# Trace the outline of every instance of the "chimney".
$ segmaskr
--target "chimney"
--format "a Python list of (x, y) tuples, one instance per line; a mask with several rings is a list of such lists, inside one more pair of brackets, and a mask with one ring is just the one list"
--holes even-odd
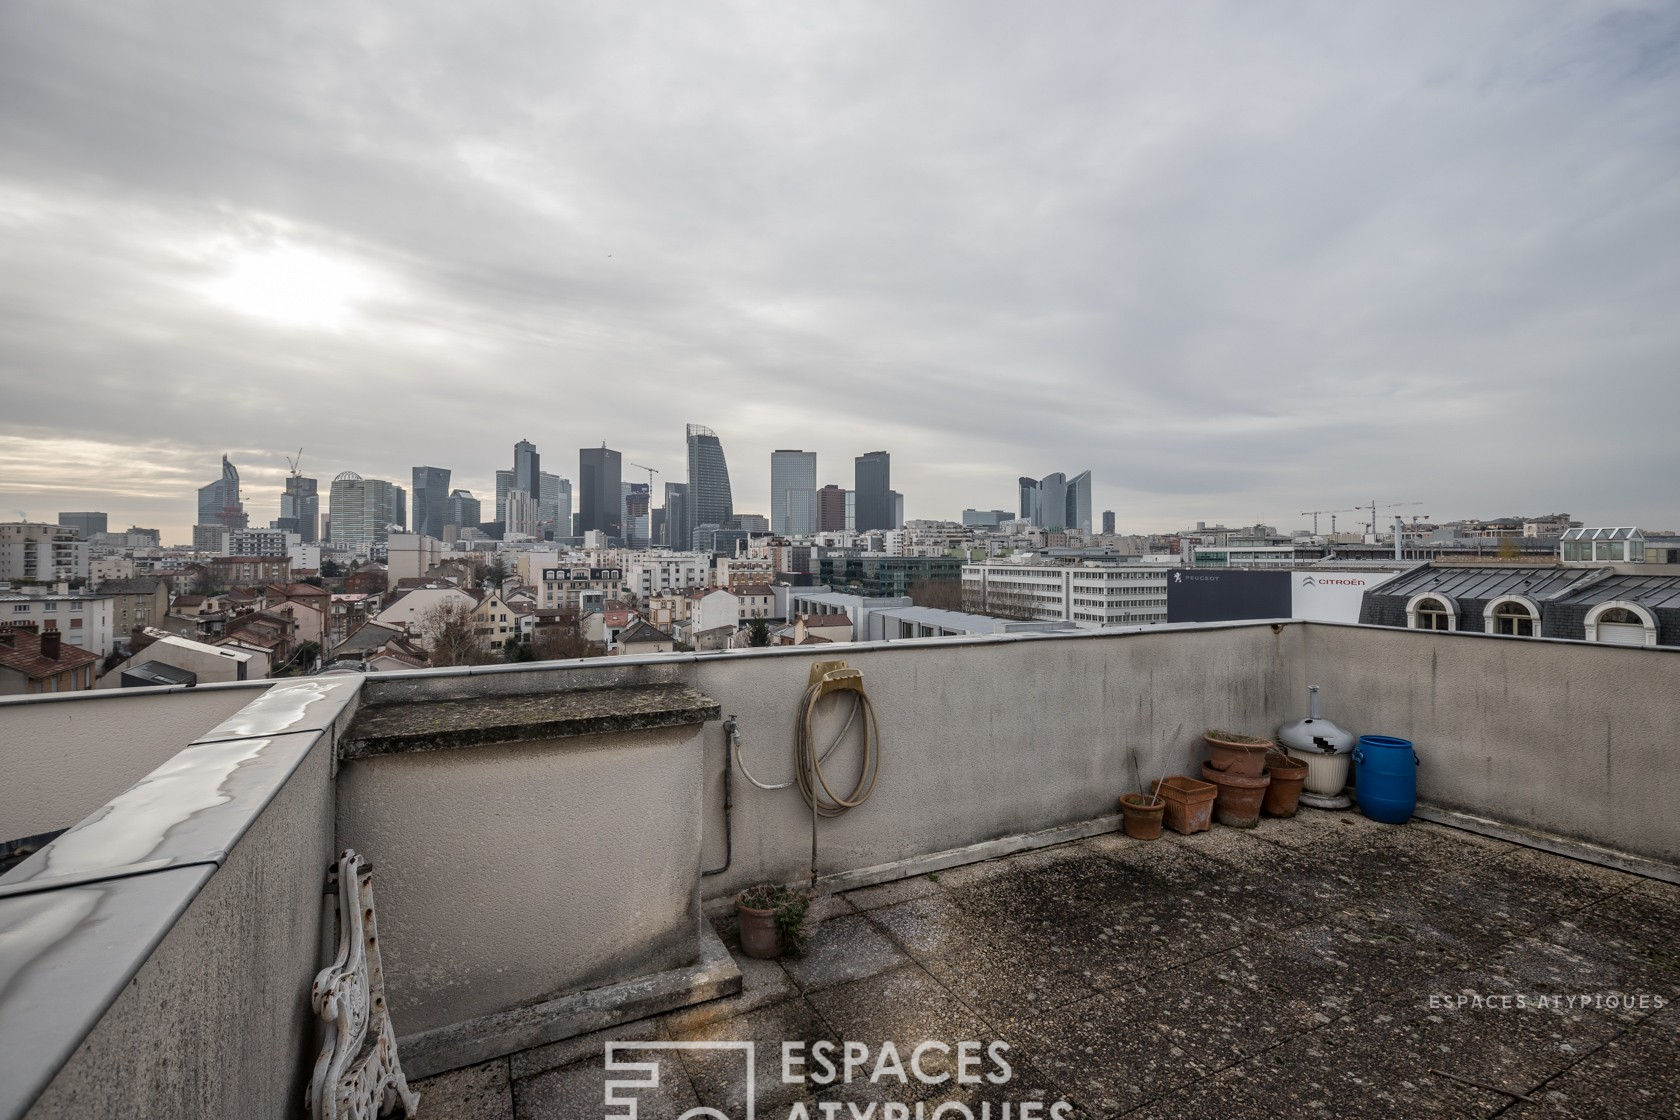
[(61, 651), (61, 633), (56, 630), (48, 630), (41, 633), (39, 641), (40, 652), (43, 657), (52, 660), (59, 660)]

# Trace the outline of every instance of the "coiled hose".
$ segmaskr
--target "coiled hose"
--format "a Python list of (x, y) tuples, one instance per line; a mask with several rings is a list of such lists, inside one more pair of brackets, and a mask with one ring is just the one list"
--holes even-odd
[[(853, 701), (847, 720), (833, 740), (819, 753), (814, 753), (814, 727), (819, 704), (825, 694), (824, 683), (821, 679), (811, 681), (805, 692), (796, 717), (794, 739), (795, 775), (791, 780), (779, 783), (766, 783), (756, 778), (747, 767), (741, 753), (741, 738), (738, 732), (730, 736), (734, 761), (748, 781), (758, 788), (773, 791), (797, 786), (812, 813), (811, 881), (813, 888), (816, 880), (817, 822), (819, 818), (835, 818), (864, 803), (871, 796), (879, 770), (880, 748), (879, 728), (873, 706), (860, 681), (844, 690), (851, 694)], [(862, 751), (856, 780), (851, 790), (843, 796), (835, 792), (822, 768), (823, 764), (849, 734), (861, 713), (864, 721)]]

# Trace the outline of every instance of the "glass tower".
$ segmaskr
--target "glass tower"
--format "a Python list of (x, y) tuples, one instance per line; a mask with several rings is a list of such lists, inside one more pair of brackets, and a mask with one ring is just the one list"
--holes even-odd
[(690, 525), (714, 524), (720, 527), (728, 527), (734, 518), (729, 472), (721, 443), (714, 431), (700, 425), (688, 424), (686, 430), (688, 478), (689, 519)]

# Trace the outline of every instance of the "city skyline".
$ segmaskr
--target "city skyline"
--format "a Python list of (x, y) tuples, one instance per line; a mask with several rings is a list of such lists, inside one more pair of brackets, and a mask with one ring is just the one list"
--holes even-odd
[[(13, 311), (0, 341), (0, 506), (38, 518), (84, 508), (188, 538), (187, 502), (225, 449), (237, 463), (252, 524), (273, 521), (294, 448), (322, 485), (344, 470), (400, 483), (418, 463), (439, 463), (483, 501), (511, 441), (525, 436), (561, 464), (602, 440), (669, 479), (683, 477), (682, 424), (704, 417), (727, 446), (738, 509), (769, 515), (769, 453), (791, 444), (819, 454), (819, 487), (867, 448), (889, 448), (907, 518), (957, 518), (964, 507), (1008, 508), (1018, 470), (1077, 461), (1125, 532), (1196, 520), (1300, 525), (1299, 511), (1401, 499), (1439, 519), (1567, 508), (1594, 522), (1680, 527), (1679, 463), (1665, 421), (1680, 408), (1674, 253), (1680, 71), (1661, 62), (1680, 31), (1680, 11), (1511, 3), (1460, 11), (1373, 4), (1305, 15), (1233, 5), (1155, 12), (1069, 3), (1054, 22), (1027, 8), (653, 10), (642, 20), (583, 6), (543, 5), (473, 19), (422, 3), (396, 26), (326, 5), (149, 17), (108, 6), (0, 10), (0, 118), (10, 167), (0, 183), (0, 299)], [(522, 412), (563, 399), (565, 420), (527, 430)], [(393, 74), (433, 75), (414, 99), (387, 97)]]

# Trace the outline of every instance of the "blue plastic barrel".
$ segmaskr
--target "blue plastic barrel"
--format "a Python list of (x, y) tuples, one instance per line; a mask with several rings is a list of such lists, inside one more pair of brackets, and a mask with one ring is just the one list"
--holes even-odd
[(1354, 752), (1356, 795), (1361, 812), (1369, 818), (1384, 823), (1403, 824), (1411, 818), (1416, 802), (1416, 773), (1418, 761), (1411, 741), (1383, 735), (1361, 735)]

